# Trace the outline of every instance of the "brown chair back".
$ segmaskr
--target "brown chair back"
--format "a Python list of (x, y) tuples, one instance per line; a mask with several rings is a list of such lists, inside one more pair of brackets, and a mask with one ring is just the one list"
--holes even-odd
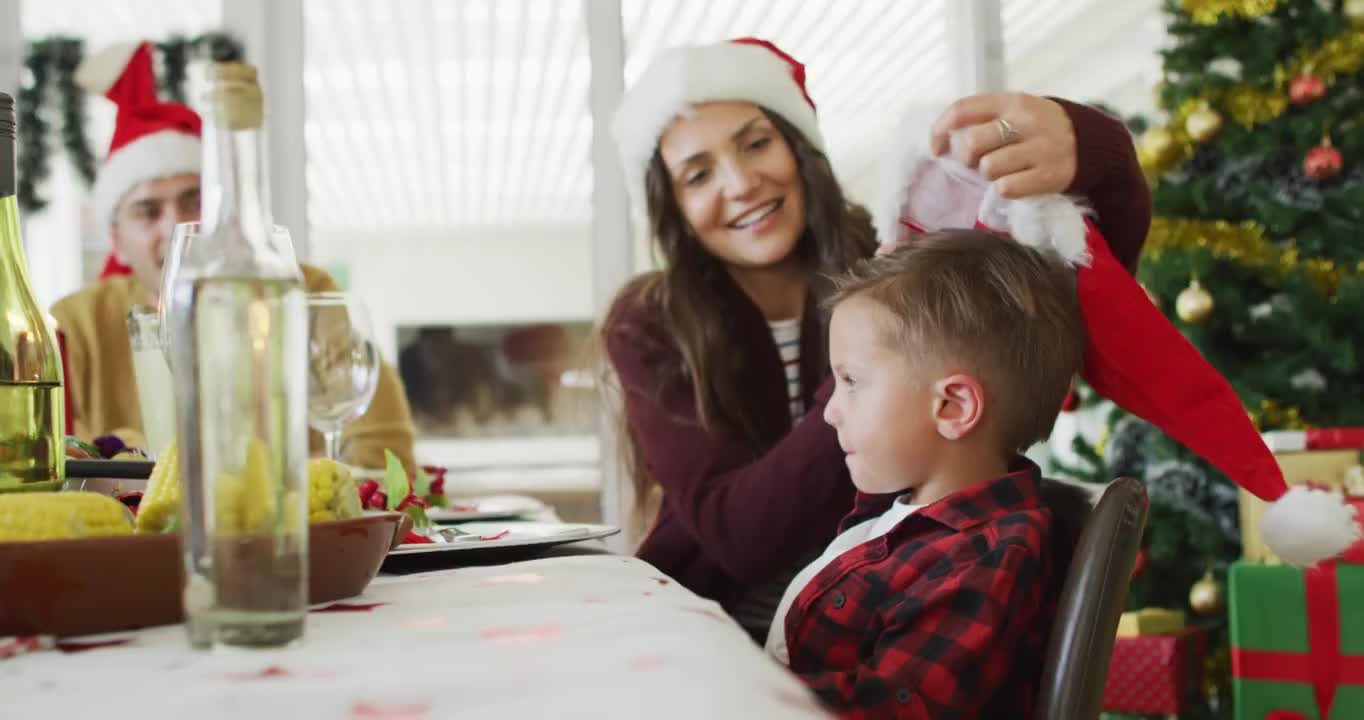
[(1096, 504), (1091, 504), (1092, 493), (1084, 488), (1054, 480), (1043, 481), (1042, 499), (1053, 511), (1053, 538), (1058, 551), (1056, 576), (1065, 579), (1058, 591), (1057, 610), (1041, 673), (1041, 688), (1036, 716), (1039, 720), (1089, 720), (1100, 717), (1103, 693), (1117, 628), (1141, 542), (1148, 511), (1148, 500), (1144, 484), (1132, 478), (1121, 478), (1104, 487)]

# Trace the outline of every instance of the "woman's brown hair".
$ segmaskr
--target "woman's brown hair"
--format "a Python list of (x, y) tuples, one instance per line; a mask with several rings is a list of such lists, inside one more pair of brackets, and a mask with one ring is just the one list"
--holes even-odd
[[(699, 423), (708, 430), (729, 433), (758, 451), (765, 450), (757, 433), (753, 407), (737, 383), (737, 368), (732, 339), (725, 336), (726, 316), (732, 311), (716, 303), (714, 290), (717, 279), (726, 272), (722, 261), (710, 254), (693, 235), (675, 197), (670, 176), (656, 150), (645, 178), (645, 193), (654, 253), (662, 259), (662, 269), (636, 278), (623, 289), (616, 299), (615, 307), (644, 305), (657, 311), (664, 332), (680, 355), (681, 363), (659, 378), (660, 386), (684, 376), (691, 384)], [(807, 269), (812, 291), (819, 300), (831, 290), (827, 278), (839, 275), (876, 251), (875, 233), (868, 210), (847, 200), (826, 156), (787, 121), (764, 107), (763, 111), (780, 133), (796, 158), (805, 197), (806, 225), (794, 252)], [(655, 484), (642, 463), (637, 439), (620, 406), (616, 408), (622, 468), (632, 477), (637, 510), (647, 502)], [(616, 318), (608, 316), (602, 332), (609, 333), (620, 329)]]

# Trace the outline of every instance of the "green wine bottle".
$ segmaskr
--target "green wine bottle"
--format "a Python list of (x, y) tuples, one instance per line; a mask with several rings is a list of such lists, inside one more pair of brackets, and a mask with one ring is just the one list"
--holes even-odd
[(0, 92), (0, 488), (11, 488), (26, 483), (49, 483), (59, 486), (64, 478), (64, 402), (62, 368), (55, 332), (37, 301), (28, 277), (21, 235), (16, 194), (16, 116), (13, 96)]

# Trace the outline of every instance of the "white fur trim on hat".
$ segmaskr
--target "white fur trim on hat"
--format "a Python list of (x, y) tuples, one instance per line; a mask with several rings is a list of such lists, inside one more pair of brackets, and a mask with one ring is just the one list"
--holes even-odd
[(624, 97), (614, 117), (613, 131), (630, 191), (640, 198), (644, 191), (644, 178), (661, 136), (673, 121), (698, 103), (716, 101), (748, 101), (772, 111), (797, 128), (811, 144), (822, 151), (825, 147), (815, 112), (792, 75), (792, 66), (766, 47), (722, 41), (715, 44), (667, 49), (658, 55)]
[(121, 77), (134, 53), (142, 46), (139, 42), (111, 46), (86, 57), (77, 68), (75, 75), (75, 82), (87, 91), (101, 96), (106, 95), (117, 80)]
[(1340, 554), (1360, 539), (1360, 529), (1356, 519), (1356, 509), (1336, 493), (1302, 486), (1294, 486), (1266, 509), (1260, 524), (1261, 540), (1282, 561), (1292, 565), (1307, 566)]
[[(934, 116), (921, 108), (911, 112), (901, 124), (890, 144), (900, 150), (891, 154), (882, 165), (880, 201), (877, 206), (875, 223), (882, 246), (903, 240), (902, 217), (908, 215), (927, 230), (974, 227), (977, 222), (994, 230), (1007, 233), (1021, 244), (1052, 251), (1073, 266), (1088, 264), (1085, 217), (1090, 212), (1079, 199), (1059, 194), (1047, 194), (1018, 199), (1006, 199), (976, 170), (968, 167), (949, 155), (933, 156), (926, 145)], [(928, 186), (915, 185), (931, 164), (933, 172)]]
[(201, 167), (201, 143), (198, 137), (185, 133), (171, 130), (162, 130), (139, 138), (127, 144), (108, 157), (98, 172), (93, 192), (94, 212), (97, 230), (103, 237), (108, 235), (118, 203), (136, 184), (149, 180), (191, 173), (199, 174)]

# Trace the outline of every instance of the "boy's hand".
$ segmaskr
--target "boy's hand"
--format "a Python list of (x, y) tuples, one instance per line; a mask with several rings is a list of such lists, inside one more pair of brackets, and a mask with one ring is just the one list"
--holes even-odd
[(959, 99), (940, 115), (932, 127), (931, 148), (937, 156), (951, 151), (958, 160), (969, 167), (978, 168), (1002, 197), (1012, 199), (1041, 194), (1065, 192), (1075, 179), (1078, 166), (1075, 131), (1066, 112), (1058, 102), (1041, 97), (1018, 93), (976, 95)]

